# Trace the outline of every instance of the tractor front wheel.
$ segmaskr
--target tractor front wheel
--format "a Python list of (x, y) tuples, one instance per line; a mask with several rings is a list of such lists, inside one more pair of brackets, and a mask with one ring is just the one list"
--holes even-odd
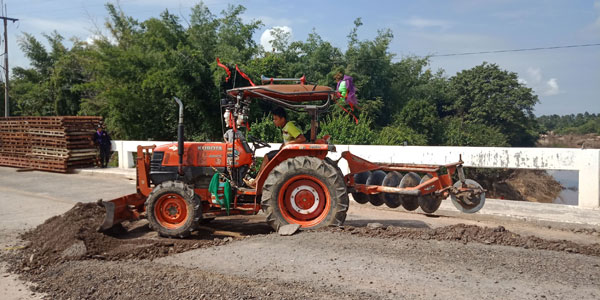
[(167, 181), (155, 187), (149, 196), (145, 204), (149, 224), (150, 228), (156, 231), (162, 236), (183, 238), (189, 236), (193, 231), (197, 229), (201, 216), (200, 198), (194, 192), (194, 190), (182, 182), (178, 181)]
[(262, 192), (261, 205), (266, 214), (266, 219), (269, 225), (275, 230), (286, 224), (299, 224), (303, 229), (331, 226), (340, 226), (344, 222), (349, 203), (348, 193), (343, 178), (334, 165), (315, 157), (301, 156), (285, 160), (273, 169), (265, 181)]

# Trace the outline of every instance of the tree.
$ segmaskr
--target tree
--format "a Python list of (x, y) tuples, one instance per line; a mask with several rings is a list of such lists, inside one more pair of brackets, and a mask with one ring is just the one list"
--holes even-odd
[(450, 79), (450, 92), (455, 101), (446, 108), (452, 114), (470, 124), (482, 124), (496, 128), (507, 137), (508, 143), (513, 146), (534, 146), (537, 139), (537, 124), (532, 111), (538, 99), (531, 89), (524, 86), (518, 82), (517, 73), (500, 70), (499, 65), (484, 63), (471, 69), (462, 71), (458, 73)]
[(456, 117), (449, 117), (444, 119), (443, 123), (445, 124), (444, 129), (445, 144), (451, 146), (489, 146), (504, 147), (509, 146), (506, 136), (501, 133), (499, 129), (479, 123), (475, 123)]
[(362, 115), (357, 125), (355, 124), (353, 119), (348, 115), (343, 112), (336, 111), (320, 123), (320, 132), (319, 137), (326, 135), (331, 135), (331, 141), (335, 144), (349, 144), (364, 145), (373, 144), (377, 135), (372, 129), (372, 121), (364, 115)]
[[(178, 17), (166, 11), (162, 13), (160, 18), (153, 18), (140, 22), (129, 17), (113, 6), (108, 5), (111, 18), (107, 24), (114, 37), (101, 39), (95, 42), (89, 55), (90, 61), (89, 68), (94, 69), (95, 81), (86, 85), (87, 96), (82, 109), (85, 113), (101, 112), (117, 137), (128, 139), (159, 139), (172, 140), (176, 137), (177, 109), (172, 97), (177, 96), (184, 102), (186, 116), (194, 116), (186, 119), (186, 135), (199, 140), (210, 140), (219, 139), (221, 134), (219, 103), (223, 70), (215, 66), (215, 53), (221, 55), (223, 61), (248, 62), (258, 49), (252, 37), (261, 22), (253, 21), (249, 24), (242, 22), (240, 15), (245, 9), (240, 6), (231, 6), (223, 13), (223, 18), (217, 18), (201, 3), (192, 9), (190, 28), (183, 28)], [(117, 44), (112, 44), (109, 40), (115, 40)]]
[(592, 114), (585, 112), (586, 113), (574, 115), (574, 114), (559, 116), (555, 114), (553, 115), (540, 116), (537, 120), (540, 125), (540, 133), (544, 133), (552, 131), (558, 134), (566, 134), (570, 133), (579, 134), (586, 134), (593, 133), (600, 134), (600, 115), (596, 114)]
[(26, 69), (21, 67), (13, 68), (13, 78), (11, 90), (11, 98), (16, 103), (12, 115), (77, 115), (80, 109), (81, 91), (77, 89), (78, 85), (86, 82), (88, 78), (82, 65), (80, 54), (84, 50), (83, 45), (80, 41), (74, 40), (72, 49), (67, 49), (63, 44), (64, 38), (56, 32), (45, 36), (51, 47), (49, 52), (36, 38), (29, 34), (25, 34), (19, 41), (19, 46), (31, 62), (32, 68)]
[(282, 143), (282, 136), (281, 132), (273, 123), (272, 119), (272, 115), (270, 113), (265, 115), (261, 118), (255, 122), (251, 124), (249, 134), (264, 141), (274, 143)]
[[(158, 16), (139, 21), (125, 14), (117, 5), (106, 4), (109, 17), (106, 24), (110, 36), (99, 36), (91, 43), (74, 40), (71, 49), (64, 46), (64, 38), (56, 32), (45, 36), (49, 46), (45, 46), (29, 34), (25, 34), (19, 44), (31, 62), (31, 68), (14, 68), (11, 94), (16, 114), (41, 115), (70, 114), (103, 116), (114, 138), (174, 140), (176, 136), (177, 107), (172, 97), (182, 98), (185, 110), (187, 138), (197, 140), (221, 140), (221, 131), (219, 101), (226, 89), (248, 85), (247, 81), (235, 73), (228, 83), (224, 81), (225, 73), (215, 62), (216, 56), (234, 71), (236, 64), (256, 82), (261, 75), (298, 78), (305, 74), (308, 82), (335, 87), (333, 75), (340, 71), (354, 77), (360, 108), (352, 112), (358, 116), (359, 123), (342, 110), (343, 100), (321, 116), (321, 135), (330, 134), (334, 143), (365, 144), (408, 144), (513, 145), (533, 145), (539, 130), (531, 109), (538, 100), (531, 90), (519, 84), (515, 74), (486, 63), (447, 79), (443, 70), (433, 71), (429, 68), (429, 58), (409, 56), (396, 61), (389, 48), (393, 35), (390, 29), (379, 30), (375, 39), (359, 40), (362, 19), (358, 18), (348, 36), (348, 50), (343, 51), (322, 38), (314, 29), (304, 41), (291, 41), (289, 33), (275, 28), (273, 44), (278, 51), (266, 52), (254, 40), (255, 33), (263, 24), (256, 20), (244, 21), (245, 7), (230, 5), (218, 15), (213, 14), (202, 2), (191, 9), (190, 22), (181, 22), (180, 18), (166, 10)], [(265, 101), (253, 101), (249, 118), (255, 135), (267, 140), (279, 141), (279, 133), (266, 113), (275, 105)], [(572, 132), (586, 132), (598, 129), (597, 115), (581, 114), (547, 119), (544, 126)], [(311, 120), (308, 115), (289, 111), (290, 119), (307, 131)]]
[(410, 128), (415, 132), (425, 137), (427, 144), (440, 144), (442, 139), (442, 123), (437, 113), (435, 105), (425, 100), (412, 99), (406, 104), (398, 116), (396, 123), (404, 125), (406, 127)]
[(294, 76), (302, 75), (306, 75), (310, 81), (324, 85), (335, 86), (331, 72), (343, 59), (343, 55), (341, 50), (335, 47), (329, 41), (324, 41), (320, 35), (313, 29), (304, 43), (293, 43), (289, 48), (297, 47), (299, 51), (295, 54), (299, 58), (297, 63), (293, 64), (291, 68)]
[(262, 26), (262, 22), (257, 20), (253, 20), (248, 23), (244, 23), (240, 15), (245, 12), (246, 8), (240, 5), (237, 6), (229, 5), (227, 10), (222, 11), (223, 17), (218, 20), (217, 36), (216, 53), (226, 61), (231, 61), (237, 63), (245, 63), (250, 61), (258, 52), (259, 48), (253, 38), (254, 33)]
[(394, 126), (393, 125), (384, 127), (379, 133), (378, 136), (373, 144), (380, 145), (404, 145), (405, 142), (408, 145), (427, 145), (427, 137), (414, 131), (411, 128), (404, 125), (400, 125)]

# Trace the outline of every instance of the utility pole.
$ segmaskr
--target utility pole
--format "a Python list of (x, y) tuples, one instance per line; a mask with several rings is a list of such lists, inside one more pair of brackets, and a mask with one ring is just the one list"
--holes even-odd
[(9, 90), (9, 75), (8, 54), (8, 50), (7, 27), (7, 23), (9, 20), (13, 22), (18, 21), (18, 19), (6, 17), (4, 16), (0, 16), (0, 17), (3, 21), (4, 27), (4, 44), (5, 48), (4, 57), (5, 65), (4, 63), (5, 79), (5, 117), (9, 117), (9, 98), (8, 94)]

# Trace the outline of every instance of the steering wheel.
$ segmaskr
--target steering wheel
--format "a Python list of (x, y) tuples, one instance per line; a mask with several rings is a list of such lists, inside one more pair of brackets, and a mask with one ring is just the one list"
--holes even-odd
[(257, 138), (249, 134), (248, 133), (247, 138), (253, 145), (256, 152), (257, 149), (264, 148), (268, 148), (272, 147), (268, 143)]

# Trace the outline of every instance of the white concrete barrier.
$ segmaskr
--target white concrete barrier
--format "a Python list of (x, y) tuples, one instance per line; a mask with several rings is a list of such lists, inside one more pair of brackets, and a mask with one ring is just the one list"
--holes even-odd
[(119, 167), (124, 169), (129, 168), (135, 168), (135, 161), (132, 153), (137, 153), (137, 146), (139, 145), (146, 146), (155, 145), (157, 146), (174, 142), (158, 141), (132, 141), (116, 140), (111, 142), (112, 144), (112, 151), (118, 152)]
[[(466, 167), (559, 170), (577, 170), (579, 175), (579, 190), (578, 207), (600, 209), (600, 149), (544, 148), (474, 147), (418, 146), (376, 146), (354, 145), (336, 145), (337, 152), (328, 154), (332, 159), (337, 160), (343, 151), (350, 151), (356, 155), (373, 162), (392, 163), (446, 164), (458, 161), (461, 155)], [(134, 166), (132, 153), (137, 151), (137, 145), (159, 145), (173, 142), (143, 141), (113, 141), (113, 151), (119, 151), (119, 168), (130, 168)], [(271, 150), (279, 149), (280, 144), (271, 144), (272, 148), (264, 148), (257, 151), (256, 155), (261, 157)], [(341, 160), (339, 166), (345, 174), (349, 171), (345, 161)]]

